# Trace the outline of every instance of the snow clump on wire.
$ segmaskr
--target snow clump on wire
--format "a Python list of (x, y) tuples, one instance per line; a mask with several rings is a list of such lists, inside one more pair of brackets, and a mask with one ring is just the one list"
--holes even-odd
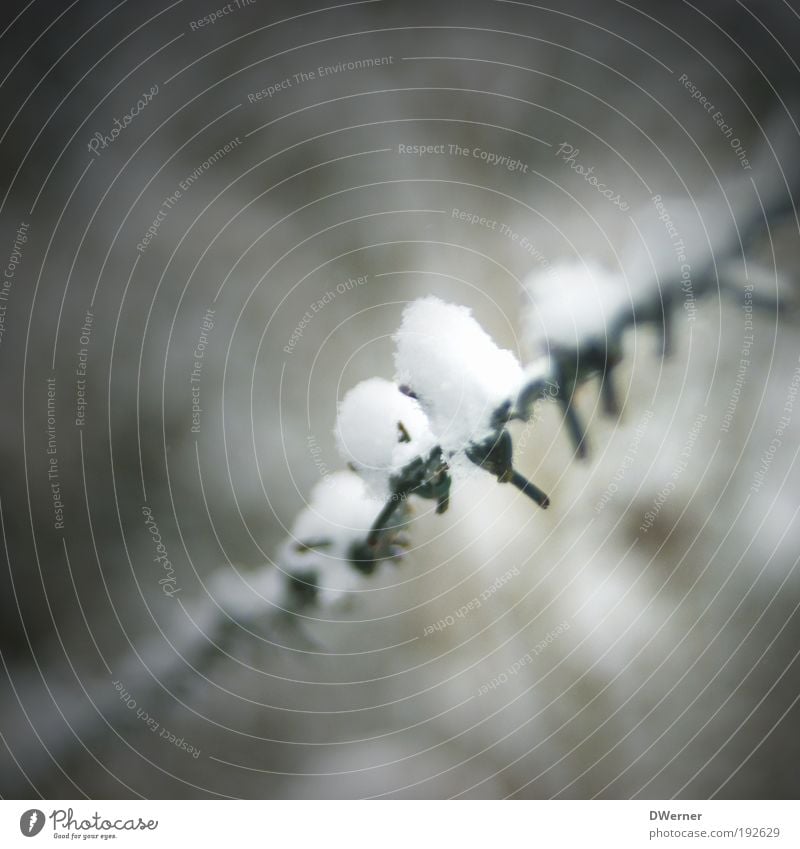
[(315, 605), (326, 608), (342, 603), (361, 586), (360, 576), (373, 572), (379, 559), (389, 559), (401, 555), (401, 548), (390, 539), (382, 540), (383, 547), (374, 551), (366, 551), (364, 542), (384, 502), (371, 493), (362, 479), (351, 471), (340, 471), (332, 474), (313, 488), (309, 504), (296, 517), (289, 536), (280, 547), (277, 559), (279, 568), (285, 576), (285, 592), (282, 602), (289, 609)]
[(436, 440), (430, 428), (427, 417), (417, 400), (402, 393), (396, 385), (382, 378), (371, 378), (360, 383), (346, 394), (339, 407), (335, 436), (340, 454), (365, 481), (374, 495), (384, 499), (393, 491), (391, 483), (415, 458), (428, 456), (436, 445)]
[(518, 392), (524, 377), (522, 367), (512, 352), (499, 348), (473, 317), (469, 308), (446, 303), (435, 297), (425, 297), (406, 306), (400, 328), (393, 338), (396, 345), (395, 361), (397, 382), (410, 388), (427, 414), (437, 441), (448, 456), (464, 450), (466, 446), (486, 440), (496, 429), (496, 415)]
[(569, 349), (576, 351), (594, 344), (603, 345), (615, 339), (621, 330), (630, 309), (630, 300), (624, 281), (620, 277), (594, 263), (566, 262), (553, 266), (546, 271), (532, 274), (525, 280), (525, 288), (532, 302), (524, 311), (522, 321), (524, 335), (537, 353), (553, 350)]
[(545, 358), (546, 379), (536, 376), (535, 366), (515, 406), (524, 418), (529, 412), (531, 403), (540, 397), (548, 384), (558, 387), (555, 396), (563, 408), (566, 425), (579, 457), (586, 458), (585, 429), (573, 407), (573, 396), (579, 385), (593, 376), (599, 376), (604, 407), (607, 413), (617, 415), (619, 407), (610, 374), (622, 358), (623, 331), (631, 320), (630, 296), (623, 277), (594, 263), (562, 262), (543, 272), (534, 272), (525, 280), (525, 290), (530, 300), (522, 315), (523, 334), (531, 351)]

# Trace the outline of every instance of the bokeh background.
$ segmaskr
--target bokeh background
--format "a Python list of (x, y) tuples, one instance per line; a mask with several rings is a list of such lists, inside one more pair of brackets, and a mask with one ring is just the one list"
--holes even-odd
[[(770, 115), (793, 116), (799, 78), (800, 13), (795, 2), (419, 2), (373, 0), (324, 6), (306, 2), (57, 2), (3, 4), (0, 253), (7, 295), (0, 349), (2, 568), (0, 572), (0, 792), (7, 797), (603, 797), (795, 797), (800, 753), (798, 571), (798, 319), (791, 309), (758, 308), (749, 327), (741, 299), (714, 293), (698, 301), (695, 321), (677, 316), (675, 353), (664, 361), (652, 329), (630, 331), (616, 379), (625, 404), (619, 419), (603, 416), (591, 383), (577, 397), (589, 425), (592, 459), (575, 462), (556, 407), (544, 406), (533, 430), (518, 429), (517, 462), (554, 500), (546, 514), (486, 475), (460, 485), (444, 517), (420, 510), (408, 558), (367, 583), (347, 611), (306, 622), (237, 626), (218, 588), (258, 604), (258, 582), (308, 493), (326, 472), (341, 467), (332, 436), (337, 400), (363, 377), (393, 374), (391, 338), (407, 301), (428, 293), (469, 306), (498, 343), (528, 358), (520, 322), (525, 274), (567, 258), (613, 264), (635, 235), (629, 213), (607, 200), (557, 153), (564, 143), (634, 210), (662, 197), (718, 196), (747, 173), (721, 121), (754, 161)], [(769, 218), (750, 254), (768, 271), (760, 290), (791, 302), (797, 287), (798, 223), (787, 195), (789, 215)], [(151, 510), (172, 566), (169, 596), (142, 508)], [(465, 223), (452, 211), (463, 209), (509, 229)], [(454, 613), (495, 584), (489, 598), (465, 617)], [(477, 150), (516, 160), (513, 170), (472, 155)], [(320, 309), (311, 308), (338, 284), (359, 278)], [(424, 157), (405, 151), (405, 145), (444, 145)], [(658, 502), (658, 516), (644, 533), (644, 516)]]

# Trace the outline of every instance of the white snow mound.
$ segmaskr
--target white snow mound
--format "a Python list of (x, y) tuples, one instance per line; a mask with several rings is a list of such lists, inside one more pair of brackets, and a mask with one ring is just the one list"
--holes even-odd
[(519, 362), (512, 352), (499, 348), (473, 317), (469, 308), (447, 303), (432, 296), (416, 300), (405, 308), (400, 328), (393, 338), (396, 345), (395, 362), (397, 383), (408, 385), (419, 398), (422, 407), (429, 417), (434, 435), (446, 453), (462, 451), (470, 442), (478, 441), (488, 435), (493, 414), (502, 404), (515, 398), (523, 379), (523, 372)]
[(578, 348), (582, 342), (605, 338), (631, 301), (624, 278), (594, 263), (574, 262), (562, 262), (544, 271), (537, 271), (527, 277), (524, 285), (532, 301), (523, 312), (522, 325), (526, 340), (532, 351), (545, 351), (551, 348)]
[(340, 453), (345, 460), (351, 463), (368, 484), (375, 495), (385, 498), (389, 493), (389, 479), (415, 458), (428, 455), (436, 444), (426, 416), (418, 401), (402, 393), (394, 383), (381, 378), (372, 378), (362, 382), (348, 392), (339, 406), (335, 435)]

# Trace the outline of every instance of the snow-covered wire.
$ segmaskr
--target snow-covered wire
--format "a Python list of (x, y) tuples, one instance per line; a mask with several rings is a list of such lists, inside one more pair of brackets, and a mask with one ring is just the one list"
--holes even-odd
[[(586, 457), (586, 433), (572, 402), (578, 386), (598, 377), (605, 413), (615, 415), (620, 411), (611, 375), (622, 359), (624, 332), (642, 323), (653, 323), (663, 335), (663, 354), (669, 353), (671, 315), (687, 297), (686, 266), (692, 268), (692, 297), (702, 296), (718, 284), (733, 287), (741, 278), (741, 250), (752, 242), (761, 224), (786, 208), (786, 179), (791, 187), (800, 183), (800, 169), (776, 176), (776, 154), (766, 146), (751, 175), (731, 181), (724, 200), (704, 196), (693, 200), (659, 199), (634, 218), (641, 239), (622, 254), (621, 269), (608, 269), (595, 262), (560, 262), (525, 279), (526, 306), (522, 314), (522, 332), (533, 359), (524, 367), (512, 352), (499, 348), (467, 308), (427, 296), (407, 305), (395, 336), (395, 381), (372, 377), (348, 391), (339, 406), (335, 434), (338, 450), (349, 468), (318, 484), (279, 551), (273, 603), (292, 612), (336, 606), (385, 560), (401, 560), (407, 541), (411, 499), (433, 499), (440, 514), (449, 506), (453, 476), (478, 468), (516, 487), (543, 508), (551, 503), (547, 495), (515, 470), (508, 421), (531, 419), (536, 403), (553, 398), (560, 406), (578, 457)], [(798, 160), (783, 154), (796, 140), (796, 130), (784, 121), (767, 131), (781, 162)]]

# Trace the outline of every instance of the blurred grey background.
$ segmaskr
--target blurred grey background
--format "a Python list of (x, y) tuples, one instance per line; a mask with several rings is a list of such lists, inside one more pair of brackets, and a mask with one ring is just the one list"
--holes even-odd
[[(741, 301), (715, 294), (698, 302), (696, 322), (677, 319), (675, 354), (662, 362), (652, 331), (629, 333), (617, 379), (625, 404), (619, 421), (601, 415), (595, 386), (582, 388), (577, 404), (590, 423), (591, 462), (575, 463), (554, 407), (518, 445), (518, 464), (554, 498), (547, 514), (486, 476), (459, 488), (446, 516), (420, 515), (408, 559), (375, 579), (347, 613), (304, 627), (216, 628), (227, 613), (214, 588), (232, 574), (245, 598), (322, 472), (340, 467), (332, 436), (337, 398), (365, 376), (393, 374), (391, 335), (408, 300), (430, 293), (469, 306), (494, 338), (524, 359), (522, 278), (534, 268), (577, 257), (611, 264), (636, 235), (626, 214), (557, 154), (564, 143), (634, 210), (661, 196), (723, 195), (765, 145), (761, 128), (776, 109), (795, 114), (800, 17), (792, 2), (359, 2), (321, 7), (308, 3), (102, 2), (3, 4), (1, 262), (8, 285), (0, 349), (3, 561), (0, 577), (0, 792), (7, 797), (709, 797), (795, 797), (798, 791), (798, 409), (792, 409), (800, 350), (796, 315), (757, 309), (748, 328)], [(797, 221), (792, 215), (769, 220), (752, 252), (792, 297), (798, 258)], [(518, 571), (467, 617), (453, 614), (511, 569)], [(150, 508), (172, 569), (160, 562), (142, 508)], [(641, 525), (669, 480), (676, 484), (645, 534)], [(467, 224), (452, 211), (466, 210), (499, 225)], [(450, 616), (455, 624), (425, 636), (426, 627)], [(403, 151), (413, 145), (441, 146), (423, 156)], [(491, 165), (481, 151), (519, 164)]]

